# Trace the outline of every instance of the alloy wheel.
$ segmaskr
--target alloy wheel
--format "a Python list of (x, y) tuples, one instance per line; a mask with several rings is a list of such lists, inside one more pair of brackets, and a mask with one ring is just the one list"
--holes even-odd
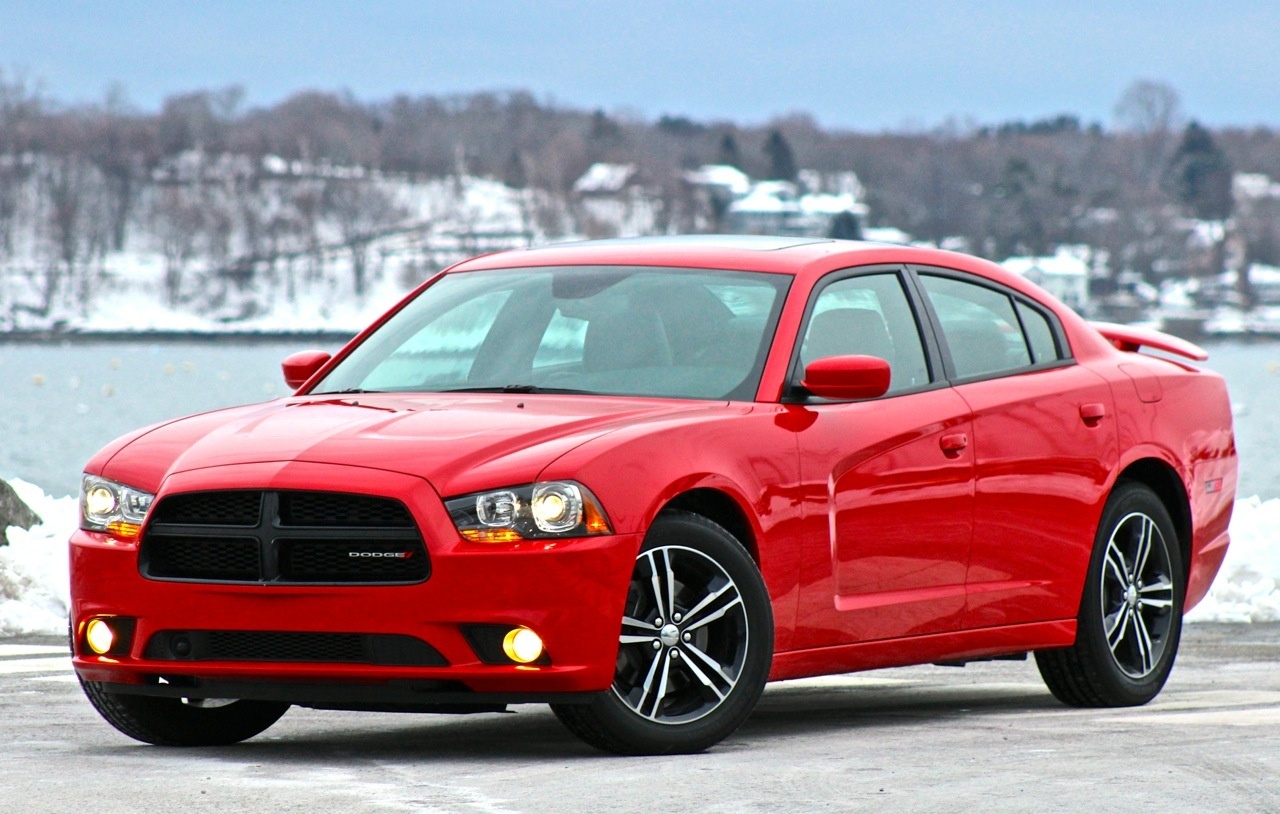
[(1141, 679), (1154, 672), (1168, 642), (1174, 602), (1174, 589), (1168, 544), (1155, 520), (1140, 511), (1124, 516), (1115, 527), (1107, 543), (1104, 566), (1101, 571), (1099, 595), (1107, 645), (1117, 666), (1130, 678)]
[(641, 552), (633, 573), (619, 641), (620, 645), (613, 692), (636, 715), (658, 724), (684, 724), (701, 719), (716, 710), (736, 686), (747, 659), (750, 635), (746, 609), (737, 584), (717, 561), (696, 549), (671, 544)]

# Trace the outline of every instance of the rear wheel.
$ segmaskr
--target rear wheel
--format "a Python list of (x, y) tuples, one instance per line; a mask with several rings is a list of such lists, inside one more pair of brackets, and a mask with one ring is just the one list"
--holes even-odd
[(100, 683), (81, 680), (81, 684), (91, 703), (104, 719), (123, 734), (140, 741), (163, 746), (216, 746), (233, 744), (245, 740), (266, 730), (286, 712), (290, 705), (286, 703), (242, 700), (228, 702), (206, 701), (191, 701), (111, 692)]
[(702, 751), (728, 736), (750, 715), (764, 687), (772, 659), (773, 624), (769, 596), (756, 565), (738, 541), (722, 527), (698, 515), (671, 511), (655, 521), (642, 547), (633, 572), (621, 626), (617, 664), (612, 689), (587, 705), (553, 705), (556, 715), (576, 735), (601, 750), (624, 754), (670, 754)]
[(1134, 706), (1147, 703), (1159, 693), (1171, 672), (1179, 643), (1185, 590), (1181, 553), (1169, 513), (1154, 492), (1140, 483), (1120, 483), (1106, 504), (1099, 527), (1078, 618), (1077, 639), (1074, 647), (1036, 653), (1037, 665), (1049, 689), (1060, 700), (1073, 706), (1096, 707)]

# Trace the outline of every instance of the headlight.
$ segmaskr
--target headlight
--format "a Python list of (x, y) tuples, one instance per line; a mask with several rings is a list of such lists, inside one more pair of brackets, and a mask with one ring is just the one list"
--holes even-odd
[(93, 531), (105, 532), (122, 539), (132, 540), (137, 538), (153, 500), (153, 495), (101, 477), (85, 474), (83, 478), (80, 498), (81, 528)]
[(513, 542), (528, 539), (593, 536), (613, 533), (611, 527), (597, 499), (582, 485), (569, 481), (556, 481), (473, 494), (447, 500), (445, 504), (456, 527), (464, 538), (477, 542)]

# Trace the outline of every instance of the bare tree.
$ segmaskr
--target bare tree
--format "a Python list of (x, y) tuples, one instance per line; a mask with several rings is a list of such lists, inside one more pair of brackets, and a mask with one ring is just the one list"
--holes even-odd
[(165, 262), (163, 285), (166, 300), (170, 306), (176, 306), (184, 299), (184, 280), (188, 265), (195, 255), (205, 224), (205, 209), (188, 186), (175, 184), (162, 188), (157, 198), (153, 219)]
[(368, 256), (371, 242), (405, 217), (406, 213), (391, 196), (370, 180), (357, 179), (353, 180), (334, 180), (327, 183), (325, 189), (328, 210), (333, 212), (337, 220), (343, 244), (351, 253), (353, 290), (358, 299), (366, 294), (368, 283)]

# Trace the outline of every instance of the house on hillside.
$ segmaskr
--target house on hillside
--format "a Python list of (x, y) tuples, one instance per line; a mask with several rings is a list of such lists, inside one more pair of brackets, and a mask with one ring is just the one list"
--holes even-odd
[(641, 175), (635, 164), (594, 163), (574, 184), (573, 190), (580, 228), (588, 237), (619, 237), (652, 234), (656, 232), (660, 203), (657, 196), (644, 185)]
[(1052, 256), (1017, 256), (1008, 258), (1001, 263), (1004, 268), (1023, 277), (1045, 289), (1072, 308), (1078, 311), (1085, 311), (1089, 304), (1088, 284), (1090, 272), (1088, 246), (1060, 246)]
[(802, 193), (796, 184), (786, 181), (760, 181), (752, 185), (749, 192), (729, 205), (724, 222), (730, 233), (830, 236), (837, 230), (842, 237), (860, 237), (860, 225), (868, 211), (866, 205), (857, 201), (852, 193)]

